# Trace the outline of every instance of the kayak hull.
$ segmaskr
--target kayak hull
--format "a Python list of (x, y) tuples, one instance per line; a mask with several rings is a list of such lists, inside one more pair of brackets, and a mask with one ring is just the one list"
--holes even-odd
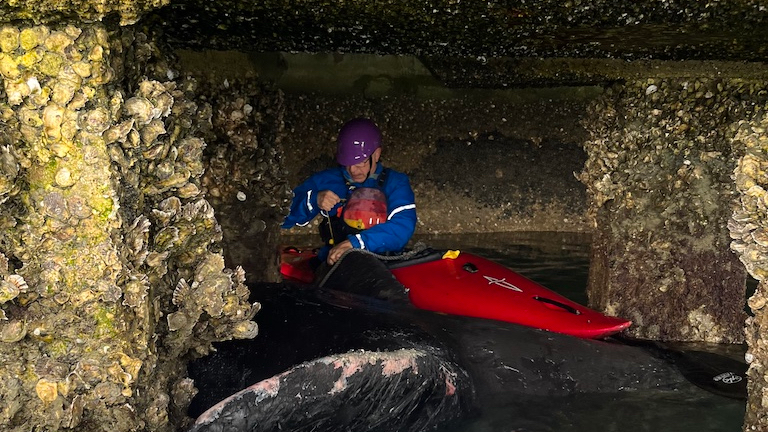
[[(442, 313), (503, 321), (583, 338), (600, 339), (620, 332), (632, 325), (629, 320), (608, 316), (572, 301), (498, 263), (473, 254), (464, 252), (453, 255), (436, 252), (412, 261), (399, 262), (390, 266), (391, 273), (404, 288), (411, 303), (417, 308)], [(285, 279), (307, 284), (314, 282), (314, 273), (311, 263), (315, 255), (312, 251), (288, 248), (281, 252), (281, 273)]]

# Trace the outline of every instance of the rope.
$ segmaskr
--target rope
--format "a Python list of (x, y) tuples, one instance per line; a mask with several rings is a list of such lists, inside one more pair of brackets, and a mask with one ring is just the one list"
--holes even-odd
[(416, 242), (412, 250), (395, 255), (380, 255), (367, 250), (353, 248), (346, 251), (341, 256), (328, 271), (321, 281), (318, 286), (322, 288), (336, 269), (337, 269), (346, 256), (353, 252), (370, 255), (382, 261), (404, 261), (410, 259), (427, 249), (429, 247), (422, 242)]

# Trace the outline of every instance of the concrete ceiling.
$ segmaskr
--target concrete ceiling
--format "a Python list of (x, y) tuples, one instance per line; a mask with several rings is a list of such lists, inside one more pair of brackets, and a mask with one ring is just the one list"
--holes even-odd
[[(194, 49), (237, 50), (255, 52), (326, 52), (416, 55), (444, 85), (451, 87), (479, 87), (494, 88), (531, 85), (584, 85), (625, 77), (634, 67), (628, 69), (622, 64), (630, 61), (638, 65), (671, 61), (763, 62), (768, 58), (768, 12), (762, 1), (640, 0), (507, 0), (487, 1), (465, 0), (417, 0), (359, 1), (339, 0), (291, 1), (229, 1), (183, 0), (158, 10), (148, 21), (164, 29), (173, 46)], [(705, 63), (703, 69), (711, 68), (711, 63)]]
[(768, 11), (757, 1), (647, 0), (545, 0), (541, 1), (511, 0), (484, 1), (470, 0), (416, 0), (362, 1), (326, 0), (304, 1), (249, 0), (230, 1), (184, 0), (174, 2), (158, 12), (169, 35), (177, 43), (192, 47), (238, 48), (259, 51), (360, 52), (430, 56), (521, 57), (576, 57), (637, 59), (646, 58), (673, 60), (696, 59), (738, 60), (765, 60), (768, 55)]
[(423, 0), (105, 0), (0, 0), (0, 21), (12, 22), (27, 21), (42, 22), (84, 20), (135, 24), (163, 30), (173, 47), (198, 50), (235, 50), (249, 52), (364, 53), (417, 56), (446, 86), (499, 87), (529, 85), (587, 84), (624, 77), (628, 70), (622, 64), (629, 62), (642, 67), (647, 62), (655, 62), (651, 68), (657, 68), (660, 62), (690, 61), (717, 62), (749, 62), (765, 70), (762, 64), (768, 59), (768, 1), (764, 0)]

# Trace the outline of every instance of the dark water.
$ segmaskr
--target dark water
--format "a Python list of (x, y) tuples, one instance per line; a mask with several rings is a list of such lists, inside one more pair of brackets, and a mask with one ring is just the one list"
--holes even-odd
[[(523, 400), (501, 401), (496, 405), (483, 407), (482, 414), (444, 432), (560, 431), (683, 432), (736, 432), (741, 430), (746, 402), (715, 395), (691, 385), (675, 390), (647, 390), (605, 394), (578, 394), (565, 397), (528, 397)], [(519, 233), (423, 237), (418, 239), (434, 247), (465, 250), (490, 258), (563, 295), (583, 304), (587, 304), (586, 290), (589, 264), (590, 239), (588, 235), (548, 233)], [(743, 346), (703, 346), (699, 344), (694, 347), (736, 358), (743, 354)]]

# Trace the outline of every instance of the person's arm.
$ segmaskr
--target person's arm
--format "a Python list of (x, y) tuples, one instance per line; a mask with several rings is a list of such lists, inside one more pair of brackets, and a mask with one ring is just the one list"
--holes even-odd
[(414, 233), (417, 220), (414, 194), (406, 175), (398, 172), (390, 172), (385, 188), (388, 204), (388, 217), (387, 221), (372, 227), (358, 234), (347, 236), (352, 247), (369, 250), (375, 253), (380, 253), (392, 251), (398, 251), (404, 248)]
[(341, 177), (337, 169), (329, 169), (313, 175), (293, 190), (294, 195), (289, 213), (281, 226), (283, 228), (291, 228), (295, 226), (305, 226), (317, 216), (322, 209), (331, 210), (340, 205), (339, 193), (345, 188), (342, 175)]

